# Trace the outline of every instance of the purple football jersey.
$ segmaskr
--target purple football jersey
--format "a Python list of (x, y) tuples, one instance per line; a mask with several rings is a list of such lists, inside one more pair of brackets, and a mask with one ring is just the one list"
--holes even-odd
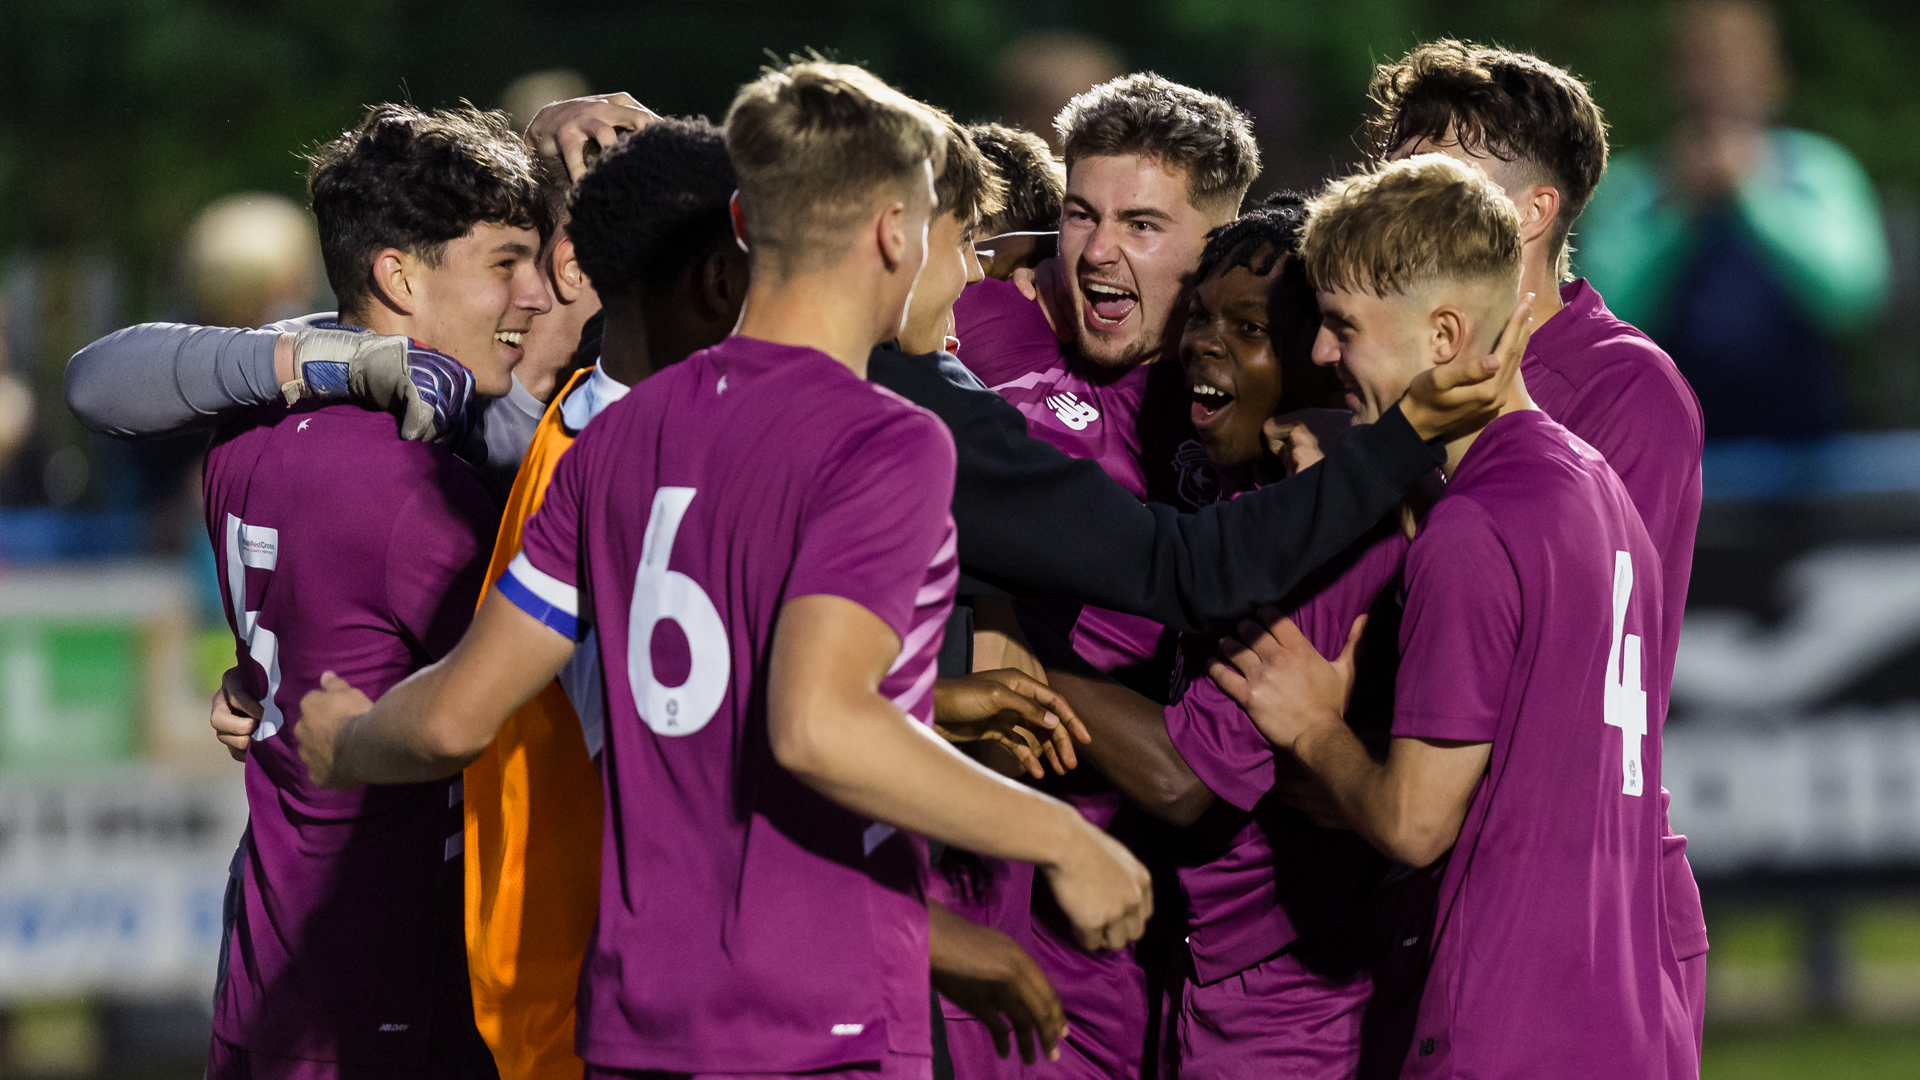
[[(1219, 799), (1254, 816), (1219, 857), (1178, 870), (1189, 904), (1189, 940), (1197, 982), (1207, 985), (1252, 967), (1283, 950), (1304, 933), (1354, 927), (1383, 862), (1355, 832), (1322, 829), (1290, 807), (1261, 805), (1275, 784), (1275, 750), (1250, 719), (1205, 673), (1206, 663), (1219, 653), (1217, 635), (1185, 635), (1181, 644), (1189, 685), (1181, 699), (1164, 710), (1169, 736), (1185, 762)], [(1329, 659), (1339, 656), (1355, 619), (1367, 612), (1383, 588), (1398, 577), (1408, 544), (1397, 529), (1341, 557), (1339, 570), (1295, 606), (1290, 615), (1318, 652)]]
[[(1702, 498), (1701, 461), (1704, 433), (1699, 401), (1671, 359), (1647, 335), (1610, 313), (1597, 291), (1584, 279), (1561, 286), (1562, 309), (1534, 332), (1521, 369), (1530, 395), (1545, 412), (1603, 455), (1631, 497), (1662, 560), (1664, 644), (1669, 672), (1679, 641)], [(1686, 960), (1705, 953), (1708, 942), (1698, 887), (1685, 856), (1685, 840), (1664, 824), (1666, 799), (1663, 795), (1663, 871), (1666, 876), (1668, 914), (1677, 955)]]
[(1142, 364), (1117, 374), (1106, 373), (1080, 360), (1075, 352), (1059, 342), (1038, 303), (1025, 298), (1012, 283), (987, 278), (966, 288), (954, 305), (955, 334), (959, 341), (956, 355), (973, 373), (1027, 416), (1029, 433), (1072, 456), (1097, 460), (1108, 474), (1142, 500), (1146, 497), (1146, 479), (1140, 463), (1141, 444), (1136, 422), (1147, 383), (1148, 367)]
[(450, 940), (459, 940), (458, 910), (435, 887), (444, 860), (460, 853), (457, 782), (364, 786), (345, 793), (314, 788), (298, 755), (298, 703), (330, 669), (374, 699), (417, 668), (446, 654), (464, 632), (483, 583), (498, 514), (474, 469), (437, 446), (400, 440), (392, 416), (352, 405), (263, 406), (220, 435), (208, 454), (204, 483), (207, 525), (221, 569), (222, 592), (247, 688), (267, 707), (244, 769), (251, 819), (226, 979), (217, 997), (213, 1032), (232, 1045), (283, 1057), (424, 1069), (436, 989)]
[(734, 336), (645, 381), (596, 419), (559, 463), (543, 507), (527, 523), (524, 551), (498, 583), (522, 609), (575, 638), (597, 628), (608, 714), (602, 766), (607, 806), (599, 923), (582, 972), (577, 1044), (583, 1059), (602, 1068), (699, 1073), (812, 1072), (930, 1052), (925, 841), (835, 805), (776, 764), (767, 738), (766, 667), (781, 606), (802, 595), (837, 595), (865, 607), (899, 635), (901, 652), (879, 690), (919, 723), (930, 721), (936, 655), (958, 574), (950, 507), (956, 459), (948, 430), (932, 415), (865, 381), (821, 351)]
[(1539, 410), (1499, 416), (1480, 433), (1408, 553), (1394, 736), (1491, 743), (1490, 760), (1442, 873), (1428, 977), (1406, 1076), (1567, 1077), (1663, 1076), (1667, 1070), (1666, 1028), (1678, 973), (1664, 912), (1661, 866), (1660, 737), (1668, 684), (1660, 559), (1626, 491), (1598, 453)]

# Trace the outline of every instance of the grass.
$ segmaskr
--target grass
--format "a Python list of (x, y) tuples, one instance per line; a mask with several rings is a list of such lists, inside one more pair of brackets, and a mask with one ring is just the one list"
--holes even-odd
[(1837, 1023), (1726, 1027), (1709, 1027), (1706, 1033), (1702, 1080), (1910, 1080), (1920, 1076), (1920, 1025), (1870, 1026)]

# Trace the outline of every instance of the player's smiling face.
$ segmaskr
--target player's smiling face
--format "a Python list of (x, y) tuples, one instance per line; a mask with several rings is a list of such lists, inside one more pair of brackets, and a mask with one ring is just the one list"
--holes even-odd
[(1407, 296), (1380, 297), (1364, 291), (1319, 291), (1321, 327), (1313, 347), (1313, 362), (1334, 369), (1344, 387), (1347, 405), (1361, 422), (1373, 423), (1402, 396), (1420, 369), (1424, 355), (1422, 305)]
[[(1269, 328), (1269, 297), (1286, 260), (1276, 258), (1268, 275), (1257, 275), (1246, 266), (1230, 266), (1197, 283), (1189, 299), (1188, 315), (1180, 343), (1180, 354), (1191, 399), (1191, 419), (1209, 459), (1216, 465), (1239, 465), (1259, 460), (1263, 451), (1262, 425), (1276, 410), (1282, 393), (1281, 369)], [(1266, 255), (1264, 250), (1249, 261), (1258, 265)]]
[(1090, 363), (1122, 370), (1156, 358), (1166, 346), (1169, 317), (1181, 299), (1183, 278), (1197, 265), (1209, 229), (1218, 224), (1189, 203), (1186, 170), (1140, 155), (1089, 156), (1076, 160), (1068, 176), (1059, 245), (1074, 307), (1073, 323), (1078, 351)]
[(448, 244), (437, 266), (416, 259), (410, 268), (415, 284), (410, 334), (425, 344), (453, 356), (472, 371), (478, 393), (501, 397), (511, 389), (511, 373), (524, 354), (522, 338), (532, 325), (534, 317), (552, 308), (549, 286), (536, 261), (540, 240), (535, 230), (483, 222)]

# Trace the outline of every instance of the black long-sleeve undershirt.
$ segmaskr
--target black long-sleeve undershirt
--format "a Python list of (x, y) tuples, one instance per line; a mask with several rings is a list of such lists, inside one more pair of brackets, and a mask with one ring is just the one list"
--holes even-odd
[(1397, 408), (1340, 440), (1320, 463), (1292, 478), (1189, 514), (1161, 504), (1142, 504), (1091, 460), (1076, 459), (1027, 434), (1026, 418), (946, 353), (911, 355), (883, 347), (869, 357), (869, 379), (938, 414), (954, 435), (958, 464), (953, 508), (962, 571), (978, 581), (1016, 595), (1059, 597), (1151, 618), (1179, 630), (1202, 630), (1286, 595), (1307, 575), (1358, 539), (1443, 460), (1443, 452), (1423, 442)]

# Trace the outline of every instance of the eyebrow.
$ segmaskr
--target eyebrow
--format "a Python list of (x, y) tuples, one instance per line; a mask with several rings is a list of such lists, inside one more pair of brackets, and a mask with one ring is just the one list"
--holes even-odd
[[(1172, 216), (1164, 211), (1150, 207), (1127, 208), (1114, 212), (1111, 216), (1121, 221), (1144, 219), (1152, 219), (1169, 223), (1174, 221)], [(1066, 195), (1065, 201), (1089, 212), (1094, 212), (1094, 208), (1084, 198), (1074, 195)]]
[(507, 241), (495, 247), (490, 254), (511, 254), (524, 257), (531, 257), (534, 253), (534, 248), (521, 242), (513, 241)]

